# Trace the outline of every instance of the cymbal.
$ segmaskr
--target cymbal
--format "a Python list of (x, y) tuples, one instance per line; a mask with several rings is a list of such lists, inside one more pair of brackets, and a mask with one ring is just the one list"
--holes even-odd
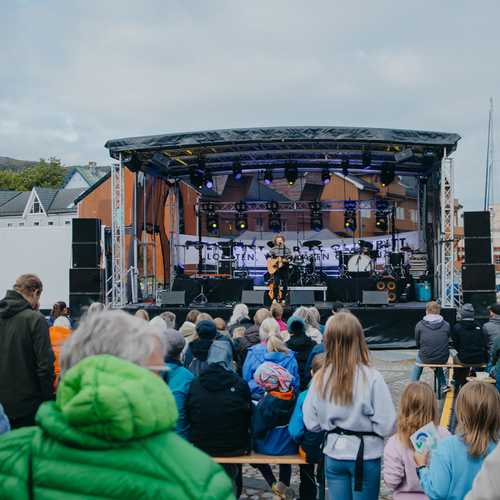
[(320, 247), (322, 244), (322, 242), (318, 240), (309, 240), (311, 241), (306, 241), (302, 243), (303, 246), (307, 248)]

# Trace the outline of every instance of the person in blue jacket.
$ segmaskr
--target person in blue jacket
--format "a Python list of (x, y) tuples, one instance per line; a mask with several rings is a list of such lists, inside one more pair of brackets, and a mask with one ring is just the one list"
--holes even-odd
[(267, 361), (278, 364), (286, 369), (292, 376), (292, 387), (297, 391), (300, 385), (300, 381), (298, 365), (296, 358), (293, 351), (288, 349), (282, 338), (278, 322), (273, 318), (267, 318), (261, 323), (259, 331), (260, 343), (250, 348), (246, 357), (242, 372), (243, 378), (249, 385), (251, 391), (252, 399), (257, 400), (261, 399), (264, 395), (264, 391), (254, 379), (254, 375), (258, 367), (263, 363)]
[[(265, 392), (265, 396), (254, 407), (251, 424), (254, 450), (258, 453), (270, 455), (292, 455), (297, 453), (297, 446), (288, 432), (288, 426), (295, 404), (295, 394), (292, 384), (293, 377), (286, 369), (276, 363), (265, 362), (255, 371), (254, 378), (257, 383)], [(279, 483), (276, 479), (269, 465), (256, 465), (275, 494), (281, 498), (288, 498), (290, 493), (291, 465), (279, 465)]]
[[(296, 443), (300, 445), (299, 453), (305, 455), (308, 465), (299, 465), (300, 473), (299, 497), (301, 500), (314, 499), (317, 497), (317, 489), (315, 477), (315, 464), (321, 460), (321, 449), (324, 436), (324, 432), (314, 432), (308, 431), (305, 427), (303, 419), (303, 405), (308, 392), (308, 388), (299, 394), (288, 428), (290, 434)], [(319, 354), (313, 360), (312, 364), (311, 377), (322, 367), (325, 358), (325, 354)]]
[(10, 431), (10, 424), (8, 418), (4, 412), (3, 407), (0, 403), (0, 435), (1, 435), (9, 431)]
[(186, 413), (185, 406), (186, 399), (194, 376), (189, 370), (181, 364), (180, 357), (185, 345), (185, 339), (181, 333), (172, 329), (166, 329), (165, 333), (167, 340), (167, 351), (165, 360), (167, 371), (163, 373), (163, 377), (170, 389), (174, 397), (177, 407), (179, 415), (176, 428), (176, 432), (182, 437), (189, 440), (189, 424)]
[(466, 384), (460, 391), (457, 399), (456, 410), (458, 425), (456, 434), (452, 436), (439, 441), (429, 460), (428, 454), (415, 453), (415, 460), (418, 474), (422, 488), (430, 500), (446, 499), (451, 500), (462, 500), (472, 488), (473, 482), (481, 467), (485, 458), (494, 450), (498, 443), (500, 430), (500, 395), (493, 386), (484, 382), (474, 381)]

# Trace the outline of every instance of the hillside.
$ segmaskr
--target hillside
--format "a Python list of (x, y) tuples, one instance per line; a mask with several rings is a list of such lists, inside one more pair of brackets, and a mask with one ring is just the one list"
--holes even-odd
[(37, 164), (37, 161), (20, 160), (12, 158), (0, 156), (0, 170), (7, 170), (20, 171), (24, 169)]

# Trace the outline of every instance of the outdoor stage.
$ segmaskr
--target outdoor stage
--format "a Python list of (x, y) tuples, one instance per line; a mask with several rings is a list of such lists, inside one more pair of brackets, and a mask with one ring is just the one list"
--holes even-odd
[[(414, 330), (416, 323), (422, 319), (425, 314), (425, 304), (417, 302), (411, 302), (404, 304), (393, 304), (386, 306), (361, 306), (357, 304), (344, 304), (348, 309), (359, 318), (363, 326), (366, 339), (371, 349), (390, 349), (415, 348)], [(125, 307), (126, 311), (133, 313), (138, 309), (146, 309), (151, 317), (167, 310), (174, 312), (177, 316), (177, 324), (181, 325), (187, 313), (194, 308), (207, 313), (214, 317), (221, 317), (228, 321), (232, 312), (232, 306), (223, 304), (210, 303), (202, 306), (172, 306), (164, 307), (148, 304), (136, 304)], [(323, 324), (331, 314), (331, 303), (317, 302), (315, 305), (320, 312)], [(443, 308), (442, 313), (444, 318), (451, 324), (455, 323), (456, 312), (455, 308)], [(294, 307), (285, 306), (285, 320), (292, 314)], [(253, 306), (249, 308), (252, 316), (260, 306)]]

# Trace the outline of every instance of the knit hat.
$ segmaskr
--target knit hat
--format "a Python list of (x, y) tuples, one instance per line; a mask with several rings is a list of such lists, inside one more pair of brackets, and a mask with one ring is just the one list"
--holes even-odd
[(306, 329), (306, 326), (304, 320), (300, 317), (296, 316), (292, 316), (288, 319), (287, 324), (287, 328), (289, 333), (292, 334), (301, 334), (305, 333)]
[(461, 308), (461, 319), (464, 320), (474, 320), (475, 316), (475, 311), (473, 305), (469, 303), (465, 303)]
[(272, 391), (287, 392), (290, 390), (293, 379), (292, 375), (282, 366), (272, 362), (263, 362), (257, 369), (254, 374), (254, 379), (258, 386), (268, 392)]
[(196, 326), (196, 331), (200, 339), (211, 340), (215, 338), (217, 334), (217, 330), (214, 322), (210, 320), (201, 320)]
[(190, 342), (195, 339), (197, 338), (196, 328), (194, 323), (187, 321), (185, 321), (181, 326), (179, 330), (179, 332), (183, 335), (186, 340), (186, 342)]

